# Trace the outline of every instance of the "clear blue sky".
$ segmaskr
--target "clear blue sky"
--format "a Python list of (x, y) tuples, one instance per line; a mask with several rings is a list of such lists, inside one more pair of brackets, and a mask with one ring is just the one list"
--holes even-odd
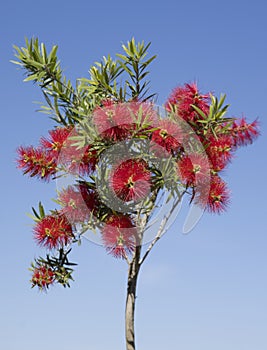
[(79, 263), (71, 289), (65, 290), (59, 286), (54, 288), (46, 295), (30, 289), (28, 268), (30, 261), (42, 252), (32, 241), (31, 220), (24, 214), (41, 199), (47, 208), (53, 208), (54, 184), (48, 185), (26, 178), (15, 168), (16, 146), (36, 143), (52, 125), (45, 115), (34, 112), (38, 107), (31, 102), (43, 100), (37, 86), (22, 82), (22, 72), (8, 61), (13, 58), (12, 44), (23, 46), (25, 37), (36, 36), (49, 46), (59, 44), (59, 55), (66, 75), (74, 81), (78, 77), (86, 76), (90, 64), (109, 53), (113, 55), (120, 50), (120, 46), (133, 36), (138, 40), (152, 41), (151, 54), (157, 53), (158, 57), (151, 67), (151, 87), (159, 94), (158, 103), (163, 103), (170, 92), (176, 85), (196, 80), (203, 91), (213, 90), (215, 94), (227, 93), (227, 102), (231, 104), (230, 115), (237, 116), (246, 115), (249, 119), (260, 118), (262, 136), (251, 146), (241, 149), (224, 176), (232, 191), (232, 201), (227, 213), (219, 216), (206, 214), (190, 234), (182, 235), (184, 216), (180, 216), (152, 253), (143, 268), (138, 289), (136, 325), (138, 350), (215, 350), (267, 350), (267, 253), (266, 158), (267, 144), (266, 138), (267, 60), (267, 5), (265, 0), (243, 1), (228, 0), (219, 2), (209, 0), (195, 1), (101, 1), (14, 1), (2, 2), (0, 15), (1, 41), (1, 111), (2, 131), (0, 151), (1, 157), (1, 247), (0, 349), (8, 350), (74, 350), (124, 350), (124, 305), (126, 282), (126, 264), (107, 255), (103, 249), (87, 241), (73, 252), (72, 259)]

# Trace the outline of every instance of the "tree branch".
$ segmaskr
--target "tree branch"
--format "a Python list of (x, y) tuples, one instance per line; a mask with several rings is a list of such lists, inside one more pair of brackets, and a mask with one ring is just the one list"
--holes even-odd
[(165, 233), (166, 229), (166, 225), (172, 214), (181, 200), (185, 192), (183, 192), (181, 196), (177, 197), (177, 198), (168, 214), (166, 214), (162, 220), (158, 231), (157, 234), (154, 239), (151, 243), (147, 250), (139, 262), (139, 266), (141, 266), (147, 257), (154, 246), (157, 242), (162, 236)]

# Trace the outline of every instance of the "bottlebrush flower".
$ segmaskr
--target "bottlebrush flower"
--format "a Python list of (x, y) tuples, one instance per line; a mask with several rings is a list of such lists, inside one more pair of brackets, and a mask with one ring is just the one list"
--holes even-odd
[(183, 136), (181, 128), (175, 123), (169, 120), (161, 120), (158, 124), (158, 129), (154, 131), (153, 131), (152, 135), (151, 140), (161, 147), (157, 147), (156, 145), (152, 145), (152, 149), (156, 149), (157, 154), (159, 153), (162, 146), (168, 153), (176, 152), (181, 145), (183, 140)]
[(56, 161), (52, 153), (46, 151), (40, 147), (35, 149), (33, 146), (25, 147), (20, 146), (17, 152), (19, 157), (17, 160), (18, 167), (24, 171), (24, 175), (28, 173), (31, 177), (37, 176), (35, 177), (48, 181), (56, 173), (57, 167)]
[(89, 145), (84, 147), (83, 152), (84, 152), (81, 160), (79, 164), (79, 174), (82, 175), (88, 175), (95, 170), (97, 162), (98, 162), (97, 152), (94, 150), (93, 150), (91, 145)]
[(66, 127), (59, 127), (49, 131), (49, 134), (50, 138), (46, 138), (42, 137), (40, 142), (44, 149), (48, 150), (54, 153), (55, 157), (58, 155), (65, 143), (73, 128), (74, 127), (68, 126)]
[(96, 127), (99, 134), (104, 138), (115, 141), (122, 140), (126, 138), (130, 133), (134, 122), (133, 115), (130, 109), (127, 104), (123, 103), (116, 103), (112, 101), (105, 101), (104, 105), (95, 109), (93, 113), (93, 121)]
[(87, 182), (80, 182), (77, 186), (84, 201), (89, 211), (92, 212), (97, 210), (99, 205), (99, 199), (97, 193), (94, 189), (89, 188), (89, 186), (85, 183)]
[[(74, 186), (69, 186), (68, 188), (62, 191), (59, 195), (59, 203), (60, 201), (62, 207), (61, 211), (62, 215), (63, 213), (69, 221), (70, 223), (74, 223), (83, 222), (89, 218), (90, 212), (90, 211), (83, 197), (82, 193), (76, 190)], [(89, 202), (88, 200), (89, 195), (88, 193), (87, 202)], [(89, 204), (93, 206), (92, 202)], [(91, 199), (94, 201), (94, 198)]]
[(213, 175), (211, 178), (210, 186), (204, 185), (199, 187), (194, 199), (194, 203), (198, 204), (209, 211), (209, 212), (220, 213), (226, 209), (229, 202), (229, 191), (225, 182), (217, 175)]
[(67, 140), (61, 152), (58, 160), (59, 164), (63, 166), (67, 172), (72, 173), (70, 174), (88, 175), (94, 171), (98, 160), (96, 151), (92, 149), (91, 145), (83, 146), (85, 147), (79, 148), (73, 144), (73, 140)]
[(204, 142), (207, 143), (206, 152), (211, 162), (213, 170), (218, 171), (220, 171), (225, 168), (225, 167), (231, 159), (232, 157), (233, 139), (230, 135), (224, 134), (226, 135), (220, 135), (217, 137), (211, 136)]
[(40, 265), (42, 266), (38, 266), (33, 269), (33, 274), (31, 279), (32, 287), (37, 286), (42, 290), (44, 289), (45, 290), (49, 288), (54, 282), (55, 280), (55, 275), (53, 271), (50, 267), (45, 265)]
[(64, 215), (58, 213), (57, 215), (48, 215), (43, 218), (37, 222), (33, 230), (34, 234), (34, 237), (39, 244), (49, 249), (58, 248), (71, 242), (73, 235), (72, 227), (67, 219)]
[(192, 154), (183, 156), (178, 162), (178, 174), (182, 181), (189, 186), (195, 186), (201, 183), (204, 183), (208, 181), (210, 176), (210, 165), (207, 159), (208, 158), (201, 154)]
[(234, 122), (231, 129), (231, 134), (233, 138), (235, 147), (236, 146), (241, 146), (245, 145), (250, 144), (254, 141), (253, 140), (259, 136), (259, 125), (258, 120), (256, 120), (251, 123), (247, 123), (245, 118), (242, 118), (242, 119), (234, 121)]
[(158, 124), (159, 116), (153, 104), (149, 102), (140, 102), (136, 101), (127, 104), (127, 107), (134, 119), (134, 129), (139, 129), (139, 131), (153, 128)]
[(124, 201), (139, 200), (145, 198), (148, 194), (150, 190), (150, 183), (151, 175), (148, 169), (145, 161), (138, 159), (129, 159), (124, 161), (112, 171), (110, 179), (112, 188), (117, 196)]
[(103, 242), (108, 252), (112, 255), (117, 258), (126, 258), (126, 253), (132, 253), (136, 244), (136, 236), (137, 230), (129, 216), (123, 215), (113, 215), (108, 218), (102, 230), (102, 236)]
[(209, 112), (209, 95), (204, 95), (200, 93), (195, 82), (191, 84), (185, 84), (184, 86), (175, 88), (168, 99), (166, 105), (166, 110), (171, 111), (173, 105), (177, 108), (178, 115), (185, 120), (194, 122), (200, 119), (204, 119), (193, 109), (192, 105), (196, 106), (207, 115)]

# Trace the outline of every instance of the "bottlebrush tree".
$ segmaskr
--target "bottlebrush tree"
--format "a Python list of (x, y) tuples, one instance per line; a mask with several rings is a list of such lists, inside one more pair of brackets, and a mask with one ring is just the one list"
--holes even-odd
[[(35, 259), (31, 266), (31, 285), (46, 291), (55, 283), (70, 287), (74, 263), (69, 262), (69, 254), (73, 245), (80, 244), (83, 236), (102, 244), (109, 254), (128, 263), (128, 282), (127, 286), (125, 320), (127, 350), (135, 350), (134, 316), (137, 282), (140, 268), (155, 245), (165, 232), (177, 214), (182, 199), (186, 197), (191, 204), (212, 213), (222, 213), (229, 203), (229, 190), (221, 175), (233, 158), (233, 154), (239, 147), (252, 143), (259, 133), (257, 119), (249, 124), (245, 118), (239, 119), (226, 116), (228, 107), (225, 103), (225, 94), (217, 98), (212, 93), (202, 94), (195, 83), (190, 83), (174, 88), (163, 107), (155, 104), (155, 94), (149, 94), (148, 67), (156, 56), (147, 57), (150, 44), (135, 43), (134, 38), (122, 47), (123, 51), (113, 59), (109, 56), (105, 57), (90, 68), (88, 78), (78, 79), (75, 88), (64, 75), (57, 57), (57, 45), (48, 54), (45, 46), (34, 39), (26, 40), (25, 47), (15, 47), (16, 64), (26, 71), (25, 81), (32, 81), (40, 86), (46, 104), (41, 107), (42, 111), (48, 113), (56, 126), (41, 138), (38, 146), (18, 147), (17, 165), (23, 173), (46, 182), (53, 181), (57, 182), (56, 207), (46, 213), (40, 201), (38, 209), (33, 209), (33, 237), (37, 244), (47, 249), (47, 256)], [(189, 228), (195, 224), (189, 221)]]

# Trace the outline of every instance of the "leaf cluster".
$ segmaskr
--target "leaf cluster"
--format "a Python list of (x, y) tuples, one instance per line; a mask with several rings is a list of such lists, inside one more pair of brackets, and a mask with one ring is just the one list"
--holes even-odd
[[(124, 54), (117, 54), (118, 59), (113, 60), (110, 56), (104, 57), (101, 62), (96, 62), (89, 70), (90, 78), (83, 78), (77, 79), (75, 89), (71, 82), (64, 75), (57, 56), (58, 47), (54, 45), (49, 53), (44, 43), (40, 44), (37, 38), (25, 39), (25, 47), (14, 46), (16, 60), (11, 61), (25, 70), (26, 74), (25, 82), (32, 81), (40, 86), (45, 100), (45, 104), (41, 103), (40, 111), (50, 115), (53, 120), (60, 124), (65, 125), (80, 123), (84, 118), (89, 116), (94, 108), (101, 103), (102, 100), (108, 98), (123, 102), (131, 99), (146, 100), (152, 98), (154, 94), (147, 96), (149, 82), (142, 80), (150, 73), (147, 69), (148, 65), (154, 60), (155, 56), (145, 60), (150, 43), (146, 45), (143, 43), (135, 43), (134, 37), (127, 45), (123, 45)], [(118, 81), (119, 76), (121, 80)]]
[(222, 126), (226, 131), (232, 123), (233, 119), (228, 117), (224, 117), (230, 105), (226, 104), (225, 106), (224, 104), (226, 96), (225, 94), (221, 95), (219, 99), (215, 95), (210, 94), (211, 103), (210, 104), (209, 114), (207, 115), (199, 108), (195, 105), (192, 105), (192, 108), (203, 118), (198, 120), (198, 123), (202, 124), (202, 128), (201, 133), (202, 131), (205, 136), (208, 132), (212, 132), (215, 137), (217, 137), (217, 130), (219, 126), (219, 132), (222, 133)]
[(73, 110), (80, 110), (80, 103), (84, 109), (85, 103), (81, 97), (77, 94), (76, 89), (72, 86), (71, 81), (64, 76), (57, 55), (58, 46), (54, 45), (48, 54), (47, 49), (43, 43), (39, 44), (39, 40), (34, 38), (30, 40), (26, 38), (25, 43), (25, 47), (14, 46), (17, 61), (10, 61), (25, 70), (27, 76), (24, 80), (25, 82), (32, 81), (40, 86), (42, 92), (46, 103), (46, 105), (41, 104), (41, 111), (50, 115), (52, 115), (52, 119), (58, 123), (65, 125), (76, 124), (80, 119), (79, 113), (78, 113)]
[(31, 268), (30, 270), (34, 271), (34, 269), (39, 267), (42, 266), (50, 267), (54, 274), (55, 280), (65, 288), (70, 286), (70, 281), (73, 280), (72, 274), (74, 270), (73, 270), (72, 266), (76, 266), (78, 264), (70, 262), (68, 258), (68, 254), (72, 251), (70, 249), (66, 251), (62, 248), (58, 251), (58, 256), (51, 256), (47, 254), (46, 258), (38, 257), (40, 258), (35, 259), (35, 262), (31, 264)]

